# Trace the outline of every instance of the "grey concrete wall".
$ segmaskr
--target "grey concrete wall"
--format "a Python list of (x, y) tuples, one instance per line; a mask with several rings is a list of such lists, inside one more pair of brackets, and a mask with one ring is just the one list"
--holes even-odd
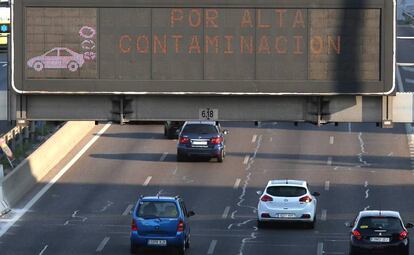
[(41, 182), (42, 178), (46, 176), (53, 167), (57, 165), (85, 136), (94, 126), (94, 122), (90, 121), (72, 121), (67, 123), (11, 172), (3, 181), (3, 187), (4, 199), (8, 202), (10, 207), (15, 206), (23, 196), (37, 184)]

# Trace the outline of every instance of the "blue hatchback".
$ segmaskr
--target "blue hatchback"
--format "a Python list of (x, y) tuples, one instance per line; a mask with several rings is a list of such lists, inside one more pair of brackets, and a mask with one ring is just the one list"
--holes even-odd
[(183, 200), (179, 197), (140, 197), (135, 207), (133, 214), (131, 228), (131, 253), (136, 254), (140, 248), (165, 248), (170, 247), (175, 249), (178, 254), (184, 254), (190, 245), (190, 233), (189, 218), (195, 214), (193, 211), (187, 211)]

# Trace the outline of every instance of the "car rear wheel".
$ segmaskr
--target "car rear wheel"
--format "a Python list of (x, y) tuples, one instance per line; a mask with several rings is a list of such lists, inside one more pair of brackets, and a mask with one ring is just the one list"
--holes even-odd
[(71, 61), (68, 65), (68, 67), (69, 71), (74, 72), (78, 70), (79, 66), (80, 65), (76, 62), (75, 61)]
[(138, 250), (139, 250), (137, 246), (132, 244), (132, 242), (130, 248), (130, 253), (133, 254), (138, 254)]
[(184, 255), (186, 251), (186, 247), (187, 245), (185, 242), (182, 246), (178, 247), (177, 246), (176, 254), (179, 255)]
[(258, 220), (257, 221), (257, 226), (260, 230), (260, 228), (264, 228), (266, 225), (266, 223), (262, 221)]
[(356, 248), (355, 248), (351, 246), (350, 248), (349, 255), (360, 255), (359, 249), (358, 251)]
[(181, 162), (185, 161), (186, 157), (180, 153), (177, 152), (177, 161), (179, 162)]
[(218, 157), (217, 156), (217, 161), (221, 163), (224, 161), (225, 155), (224, 149), (222, 150), (221, 151)]

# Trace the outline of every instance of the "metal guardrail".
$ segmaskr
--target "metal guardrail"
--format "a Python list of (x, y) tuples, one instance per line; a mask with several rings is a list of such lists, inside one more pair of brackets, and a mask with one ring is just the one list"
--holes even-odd
[(25, 129), (29, 127), (27, 124), (23, 124), (15, 127), (2, 136), (1, 135), (0, 139), (4, 139), (5, 142), (8, 143), (14, 140), (15, 140), (15, 138), (21, 135), (25, 130)]

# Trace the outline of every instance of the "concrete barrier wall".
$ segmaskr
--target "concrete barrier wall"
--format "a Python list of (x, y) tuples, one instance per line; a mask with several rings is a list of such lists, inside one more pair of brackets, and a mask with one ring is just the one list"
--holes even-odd
[(95, 125), (93, 121), (69, 121), (19, 165), (8, 175), (6, 177), (3, 182), (3, 190), (4, 198), (8, 203), (10, 207), (15, 206), (19, 200), (48, 174), (50, 170), (60, 162), (88, 133)]

